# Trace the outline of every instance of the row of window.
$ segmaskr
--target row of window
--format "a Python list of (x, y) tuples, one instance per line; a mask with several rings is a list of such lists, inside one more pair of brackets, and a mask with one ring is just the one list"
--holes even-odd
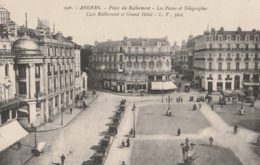
[(61, 48), (55, 47), (47, 46), (47, 55), (50, 56), (68, 56), (72, 57), (74, 53), (74, 50), (72, 49)]
[[(223, 68), (222, 67), (222, 63), (218, 63), (218, 69), (220, 72)], [(240, 64), (238, 61), (236, 64), (236, 70), (240, 70), (241, 68), (240, 69)], [(245, 68), (243, 69), (248, 70), (249, 70), (249, 64), (247, 61), (245, 64)], [(227, 63), (227, 67), (226, 70), (231, 70), (231, 63)], [(258, 62), (255, 62), (254, 69), (257, 70), (258, 70)], [(212, 67), (212, 62), (209, 62), (209, 70), (210, 70), (214, 69)]]
[(241, 40), (245, 40), (247, 42), (251, 41), (258, 42), (259, 40), (259, 36), (250, 36), (248, 35), (244, 37), (239, 36), (241, 35), (233, 36), (230, 35), (226, 36), (219, 35), (215, 37), (211, 36), (209, 36), (207, 37), (207, 41), (211, 41), (209, 42), (216, 41), (220, 42), (225, 41), (229, 41), (227, 42), (233, 41), (240, 42)]
[[(218, 55), (219, 60), (220, 58), (221, 60), (223, 56), (220, 52)], [(240, 59), (240, 55), (238, 52), (236, 55), (236, 59)], [(249, 55), (247, 52), (245, 55), (245, 59), (249, 59)], [(227, 56), (228, 60), (229, 59), (231, 58), (231, 54), (228, 53)], [(256, 54), (254, 55), (255, 59), (258, 59), (258, 54)], [(213, 57), (211, 53), (209, 54), (209, 58), (212, 58)]]
[[(233, 45), (229, 44), (227, 44), (225, 48), (226, 49), (230, 50), (233, 49), (237, 49), (238, 50), (242, 48), (240, 45), (241, 44), (236, 44), (235, 47)], [(217, 48), (215, 44), (214, 46), (211, 44), (209, 44), (209, 49), (218, 48), (219, 49), (223, 49), (224, 48), (222, 44), (218, 44)], [(258, 49), (259, 48), (258, 44), (254, 44), (254, 47), (250, 47), (250, 49)], [(248, 50), (249, 50), (249, 44), (245, 44), (245, 48), (244, 46), (243, 49)]]
[[(243, 77), (243, 81), (246, 82), (250, 82), (250, 74), (244, 74)], [(252, 78), (254, 82), (259, 82), (259, 74), (253, 74), (253, 77)], [(220, 74), (218, 74), (218, 80), (222, 80), (222, 75)], [(231, 80), (232, 80), (230, 76), (231, 75), (227, 75), (226, 79)], [(208, 80), (209, 78), (213, 80), (212, 74), (209, 74)]]

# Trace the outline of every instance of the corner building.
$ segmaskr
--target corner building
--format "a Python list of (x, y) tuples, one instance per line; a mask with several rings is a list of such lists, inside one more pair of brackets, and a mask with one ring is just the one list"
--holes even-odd
[(12, 50), (16, 58), (15, 67), (17, 86), (17, 92), (20, 98), (23, 107), (19, 110), (28, 113), (28, 124), (39, 125), (45, 122), (51, 121), (52, 117), (71, 105), (74, 100), (74, 61), (74, 44), (72, 43), (70, 38), (64, 38), (60, 32), (50, 37), (41, 37), (37, 39), (32, 39), (26, 35), (14, 42)]
[(202, 35), (196, 38), (194, 52), (194, 77), (195, 81), (200, 87), (204, 88), (210, 92), (213, 91), (232, 90), (247, 89), (251, 86), (254, 90), (254, 96), (259, 98), (260, 88), (260, 81), (259, 76), (260, 72), (259, 68), (260, 58), (260, 42), (259, 38), (260, 36), (260, 32), (254, 29), (251, 31), (242, 31), (240, 27), (235, 31), (224, 31), (224, 27), (219, 30), (212, 29), (211, 32), (207, 31)]
[(93, 55), (91, 59), (90, 74), (90, 83), (95, 84), (95, 88), (102, 88), (114, 91), (115, 92), (138, 93), (141, 92), (151, 92), (153, 88), (152, 82), (163, 82), (170, 81), (171, 67), (171, 63), (170, 44), (167, 37), (163, 38), (130, 38), (124, 37), (124, 39), (119, 41), (109, 41), (100, 43), (96, 43)]

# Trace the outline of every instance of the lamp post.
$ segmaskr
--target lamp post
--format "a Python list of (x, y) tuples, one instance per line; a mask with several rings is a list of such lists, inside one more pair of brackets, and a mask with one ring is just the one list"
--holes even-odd
[(168, 110), (170, 110), (170, 103), (171, 103), (173, 98), (171, 96), (170, 98), (170, 94), (167, 99), (166, 97), (166, 102), (168, 102)]
[(135, 107), (136, 109), (135, 102), (132, 109), (133, 113), (133, 129), (132, 136), (134, 139), (135, 135)]
[(162, 81), (162, 92), (161, 90), (162, 94), (162, 104), (163, 102), (163, 82), (165, 81)]
[(61, 108), (61, 125), (63, 125), (63, 116), (64, 106), (64, 102)]

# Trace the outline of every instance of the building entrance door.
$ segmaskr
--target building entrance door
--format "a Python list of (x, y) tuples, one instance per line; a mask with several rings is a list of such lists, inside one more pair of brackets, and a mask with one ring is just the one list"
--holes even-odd
[(134, 88), (136, 93), (138, 93), (138, 84), (135, 84), (135, 88)]
[(238, 90), (240, 87), (240, 76), (236, 75), (235, 77), (234, 86), (234, 90)]
[(213, 82), (208, 82), (208, 93), (211, 93), (213, 90)]

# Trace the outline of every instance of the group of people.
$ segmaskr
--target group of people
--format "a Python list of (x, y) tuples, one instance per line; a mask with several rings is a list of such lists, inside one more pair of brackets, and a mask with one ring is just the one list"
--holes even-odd
[(126, 147), (130, 147), (130, 140), (129, 137), (126, 141), (126, 144), (124, 141), (124, 139), (121, 144), (123, 148)]
[(176, 97), (176, 102), (179, 103), (183, 103), (183, 98), (182, 97), (178, 97), (177, 99)]

